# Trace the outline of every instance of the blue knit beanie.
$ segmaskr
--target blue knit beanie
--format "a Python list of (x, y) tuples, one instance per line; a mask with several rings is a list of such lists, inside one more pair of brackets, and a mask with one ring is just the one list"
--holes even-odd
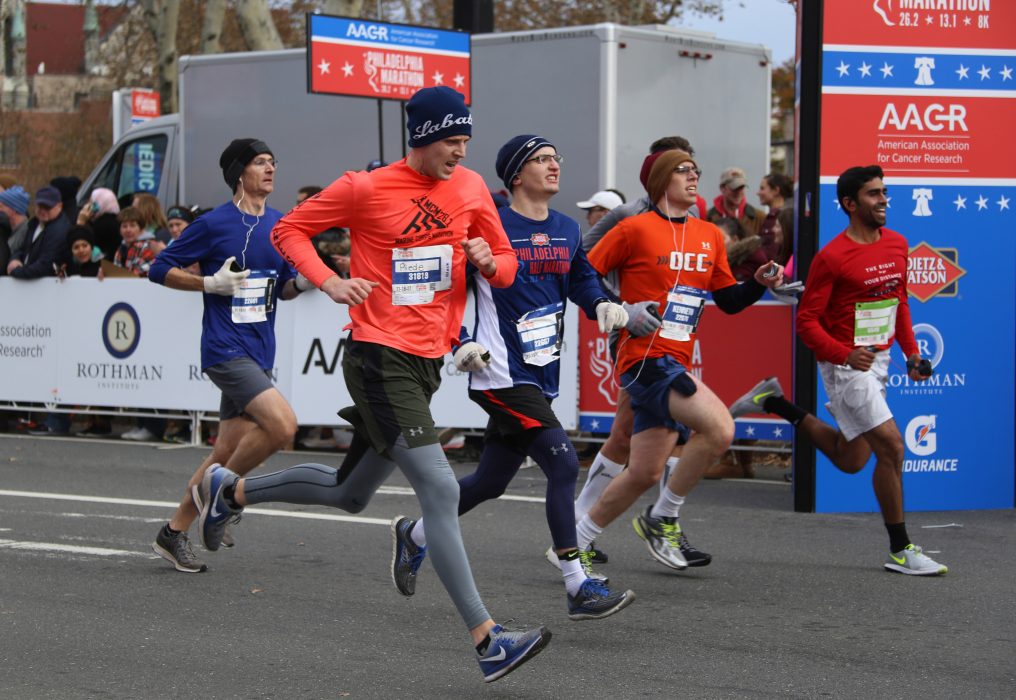
[(512, 181), (519, 172), (527, 159), (536, 151), (546, 146), (554, 147), (549, 141), (539, 136), (530, 134), (516, 136), (501, 147), (497, 155), (495, 163), (496, 174), (501, 178), (508, 190), (512, 190)]
[(462, 95), (458, 92), (446, 86), (438, 86), (418, 90), (406, 104), (407, 123), (409, 138), (409, 147), (413, 148), (425, 146), (431, 143), (454, 136), (471, 136), (472, 126), (472, 117)]
[(29, 204), (29, 195), (19, 184), (0, 192), (0, 202), (4, 203), (21, 216), (26, 216)]

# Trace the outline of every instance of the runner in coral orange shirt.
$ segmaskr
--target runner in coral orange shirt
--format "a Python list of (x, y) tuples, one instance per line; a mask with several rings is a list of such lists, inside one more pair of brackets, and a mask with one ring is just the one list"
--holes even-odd
[[(467, 260), (495, 287), (508, 287), (514, 280), (518, 263), (481, 176), (462, 167), (473, 121), (461, 95), (446, 86), (419, 90), (406, 105), (411, 151), (403, 161), (365, 173), (347, 174), (285, 216), (273, 231), (273, 241), (284, 257), (334, 301), (350, 305), (350, 336), (343, 355), (343, 374), (354, 404), (339, 413), (355, 427), (355, 436), (341, 470), (309, 463), (259, 478), (241, 479), (222, 467), (208, 472), (202, 484), (202, 527), (206, 542), (216, 543), (227, 520), (246, 505), (273, 501), (334, 506), (355, 513), (363, 509), (397, 464), (416, 492), (426, 519), (433, 565), (471, 633), (485, 681), (497, 680), (540, 652), (552, 636), (544, 626), (524, 631), (507, 631), (491, 619), (476, 589), (458, 528), (458, 485), (439, 442), (429, 404), (440, 383), (443, 357), (457, 340), (465, 305), (465, 269)], [(343, 280), (319, 261), (309, 238), (330, 227), (351, 228), (351, 279)], [(466, 343), (456, 351), (456, 364), (462, 368), (482, 361), (475, 343)], [(393, 559), (421, 557), (394, 536)]]
[(721, 400), (701, 381), (687, 371), (698, 324), (708, 292), (722, 311), (735, 314), (758, 300), (767, 288), (782, 283), (782, 266), (772, 262), (760, 267), (753, 279), (739, 285), (730, 273), (722, 233), (712, 224), (686, 215), (696, 200), (700, 171), (687, 151), (665, 151), (652, 165), (646, 187), (654, 206), (650, 211), (627, 219), (607, 233), (589, 253), (590, 262), (603, 275), (615, 269), (619, 274), (621, 298), (628, 303), (651, 301), (659, 311), (660, 329), (639, 338), (623, 329), (618, 340), (616, 371), (620, 377), (620, 387), (629, 392), (634, 415), (629, 467), (614, 478), (577, 527), (579, 548), (587, 549), (607, 525), (624, 512), (659, 479), (683, 425), (695, 431), (656, 503), (632, 521), (637, 533), (645, 541), (651, 555), (663, 565), (680, 570), (689, 566), (681, 550), (689, 545), (678, 521), (679, 508), (709, 466), (727, 450), (733, 438), (734, 424)]

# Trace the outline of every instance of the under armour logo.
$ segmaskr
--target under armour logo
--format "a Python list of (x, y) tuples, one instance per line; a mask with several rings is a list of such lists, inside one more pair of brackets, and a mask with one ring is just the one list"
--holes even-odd
[(711, 242), (707, 241), (701, 241), (701, 245), (703, 250), (711, 250)]
[(410, 428), (408, 432), (410, 437), (422, 435), (425, 430), (421, 427), (414, 427)]
[(561, 453), (566, 453), (569, 451), (567, 443), (562, 443), (559, 447), (553, 446), (550, 448), (552, 455), (556, 456)]

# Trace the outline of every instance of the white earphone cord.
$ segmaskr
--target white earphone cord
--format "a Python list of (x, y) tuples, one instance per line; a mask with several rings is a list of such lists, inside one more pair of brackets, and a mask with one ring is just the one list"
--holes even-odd
[[(631, 381), (622, 386), (617, 382), (616, 365), (615, 359), (612, 375), (614, 384), (619, 389), (625, 390), (637, 381), (644, 367), (650, 351), (659, 332), (659, 327), (654, 332), (651, 340), (639, 362), (640, 366), (637, 372)], [(665, 199), (665, 208), (668, 222), (672, 231), (672, 241), (676, 252), (678, 250), (676, 239), (676, 231), (669, 210), (669, 205)], [(687, 219), (686, 213), (685, 220), (682, 224), (682, 240), (680, 250), (684, 250)], [(679, 267), (671, 293), (675, 293), (679, 284), (681, 268)], [(629, 337), (624, 340), (619, 346), (615, 354), (619, 357), (621, 349), (631, 336), (629, 331)], [(666, 310), (666, 306), (664, 306), (664, 317)]]

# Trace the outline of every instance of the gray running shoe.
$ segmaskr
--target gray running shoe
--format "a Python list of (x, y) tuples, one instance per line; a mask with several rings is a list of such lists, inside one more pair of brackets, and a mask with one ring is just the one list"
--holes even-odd
[(231, 548), (235, 546), (235, 539), (233, 533), (233, 528), (242, 520), (242, 514), (238, 513), (228, 520), (224, 529), (221, 543), (221, 547), (226, 548)]
[(771, 396), (784, 396), (784, 392), (776, 377), (770, 377), (761, 381), (753, 388), (730, 405), (729, 410), (732, 417), (737, 418), (744, 415), (751, 414), (766, 413), (763, 406), (765, 399)]
[(195, 503), (201, 503), (199, 515), (199, 531), (202, 544), (208, 551), (217, 551), (221, 546), (226, 524), (242, 511), (242, 508), (233, 509), (225, 501), (223, 494), (226, 487), (236, 483), (239, 479), (238, 475), (218, 464), (213, 464), (206, 471), (200, 483), (192, 488), (192, 497)]
[(681, 551), (680, 544), (681, 528), (676, 518), (668, 517), (655, 517), (651, 515), (652, 506), (648, 506), (644, 514), (636, 515), (632, 522), (634, 528), (639, 537), (644, 540), (652, 557), (662, 564), (672, 569), (681, 570), (687, 568), (688, 564)]
[(929, 576), (946, 574), (948, 570), (947, 566), (939, 564), (923, 553), (922, 548), (911, 543), (905, 549), (895, 553), (890, 553), (884, 565), (884, 569), (910, 575)]
[(176, 570), (187, 573), (198, 573), (206, 571), (207, 567), (193, 552), (186, 532), (180, 532), (176, 535), (166, 536), (164, 527), (159, 530), (156, 540), (151, 544), (154, 552), (173, 564)]
[(411, 538), (410, 533), (416, 521), (398, 514), (392, 521), (391, 528), (393, 543), (392, 570), (392, 579), (398, 591), (405, 596), (412, 596), (415, 592), (415, 584), (418, 571), (426, 556), (427, 548), (416, 545)]

